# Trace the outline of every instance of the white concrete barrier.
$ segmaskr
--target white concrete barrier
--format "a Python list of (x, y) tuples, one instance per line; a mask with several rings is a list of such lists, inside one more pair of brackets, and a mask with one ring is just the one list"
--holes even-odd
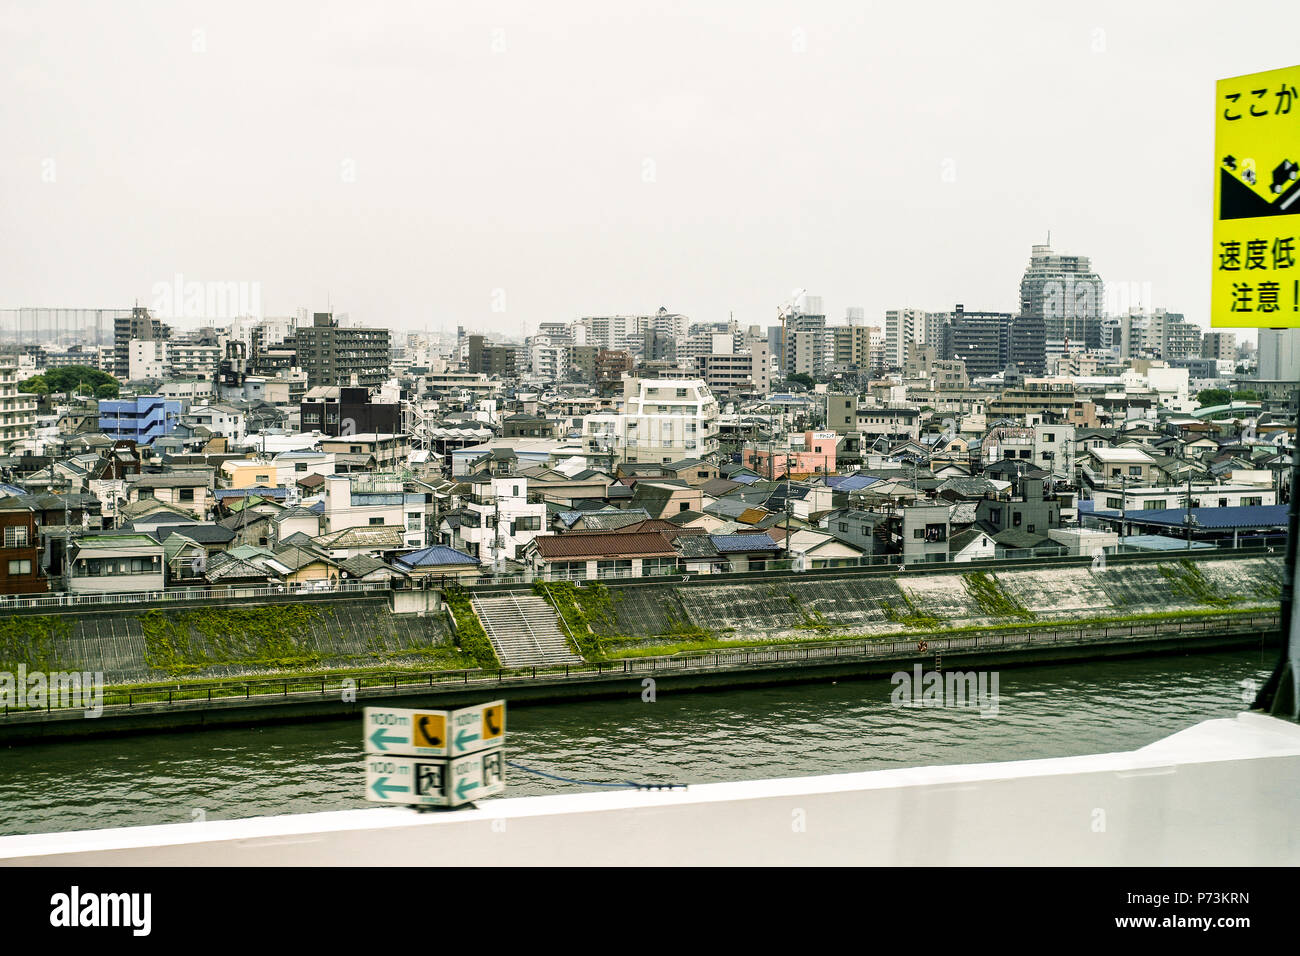
[(17, 865), (599, 865), (1045, 865), (1294, 865), (1300, 862), (1300, 725), (1245, 713), (1234, 719), (1208, 721), (1134, 752), (1002, 763), (886, 770), (851, 774), (702, 785), (679, 791), (619, 791), (481, 801), (475, 809), (440, 813), (388, 808), (0, 838), (0, 864)]

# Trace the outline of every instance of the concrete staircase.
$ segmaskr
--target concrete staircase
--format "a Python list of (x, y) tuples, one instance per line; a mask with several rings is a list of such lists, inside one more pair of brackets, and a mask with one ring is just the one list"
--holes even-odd
[(567, 638), (554, 609), (545, 598), (535, 594), (504, 593), (497, 595), (474, 596), (473, 606), (502, 664), (507, 667), (544, 666), (581, 663), (582, 659), (570, 650)]

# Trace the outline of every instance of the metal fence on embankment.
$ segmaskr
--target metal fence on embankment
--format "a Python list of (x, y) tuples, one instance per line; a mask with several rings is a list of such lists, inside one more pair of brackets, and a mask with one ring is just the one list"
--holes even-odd
[[(201, 708), (215, 702), (268, 704), (355, 695), (355, 699), (482, 687), (487, 693), (502, 688), (548, 682), (603, 680), (618, 676), (664, 675), (826, 665), (877, 660), (929, 658), (968, 653), (1028, 650), (1050, 647), (1117, 644), (1132, 641), (1174, 641), (1211, 636), (1227, 637), (1276, 632), (1281, 624), (1279, 612), (1259, 612), (1088, 626), (1024, 627), (976, 630), (947, 637), (923, 635), (772, 646), (753, 646), (682, 653), (670, 656), (636, 657), (559, 667), (487, 670), (477, 669), (340, 676), (284, 677), (126, 689), (106, 688), (102, 701), (106, 713), (149, 707)], [(76, 717), (85, 707), (79, 705), (61, 708), (57, 701), (47, 701), (41, 712), (5, 708), (3, 718), (14, 719), (63, 710)]]

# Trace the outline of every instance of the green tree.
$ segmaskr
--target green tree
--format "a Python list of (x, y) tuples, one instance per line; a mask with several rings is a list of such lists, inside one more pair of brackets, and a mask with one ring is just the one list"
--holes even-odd
[(1243, 402), (1254, 402), (1259, 401), (1259, 394), (1252, 390), (1245, 389), (1237, 391), (1232, 397), (1232, 401)]
[(115, 389), (119, 387), (118, 381), (103, 371), (86, 366), (75, 365), (50, 369), (43, 374), (23, 383), (24, 387), (32, 383), (44, 383), (45, 393), (54, 392), (86, 394), (93, 395), (103, 386), (111, 386)]
[(1200, 407), (1210, 407), (1220, 405), (1228, 404), (1232, 398), (1231, 394), (1228, 390), (1224, 389), (1213, 388), (1200, 391), (1197, 396), (1197, 401)]
[(50, 389), (44, 376), (38, 375), (24, 381), (19, 384), (20, 391), (27, 393), (41, 395), (45, 395), (49, 393)]
[(798, 384), (810, 390), (814, 387), (815, 381), (811, 376), (805, 373), (793, 373), (786, 376), (786, 382), (793, 384)]
[(100, 385), (94, 389), (94, 394), (97, 399), (110, 399), (118, 397), (120, 389), (116, 382), (113, 382)]

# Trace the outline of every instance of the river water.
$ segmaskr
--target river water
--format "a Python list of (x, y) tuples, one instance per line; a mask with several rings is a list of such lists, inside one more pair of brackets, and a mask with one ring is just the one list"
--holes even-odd
[[(1009, 669), (998, 673), (997, 700), (980, 707), (898, 707), (894, 703), (896, 685), (886, 678), (704, 693), (659, 694), (656, 700), (596, 701), (509, 707), (506, 759), (538, 771), (590, 783), (695, 783), (810, 775), (913, 766), (1001, 761), (1132, 750), (1203, 720), (1237, 714), (1271, 671), (1276, 651), (1257, 650)], [(9, 834), (169, 823), (365, 807), (360, 719), (55, 743), (0, 749), (0, 833)], [(589, 785), (551, 779), (510, 767), (506, 797), (597, 789)]]

